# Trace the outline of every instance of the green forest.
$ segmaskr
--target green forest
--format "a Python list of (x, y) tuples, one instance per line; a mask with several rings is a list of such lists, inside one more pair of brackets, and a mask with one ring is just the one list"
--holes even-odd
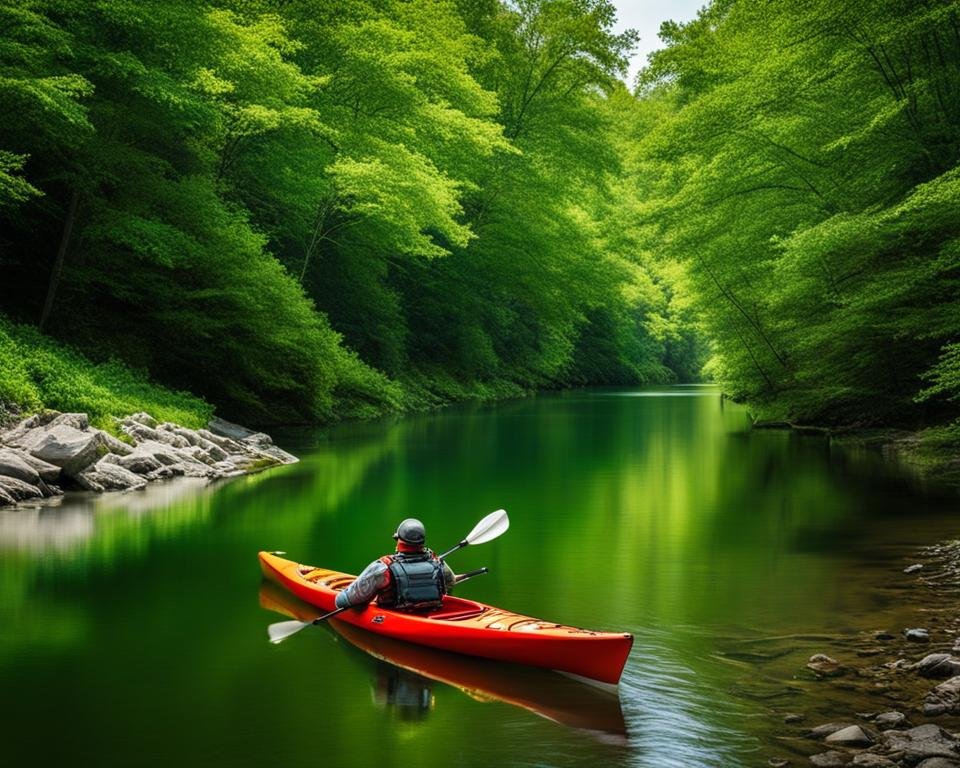
[(937, 440), (960, 440), (960, 2), (713, 0), (690, 24), (664, 23), (661, 44), (633, 84), (623, 81), (638, 36), (616, 30), (616, 11), (608, 0), (84, 0), (0, 0), (0, 402), (17, 409), (84, 408), (97, 417), (142, 407), (200, 424), (212, 412), (251, 423), (313, 423), (427, 407), (459, 399), (508, 397), (539, 389), (591, 385), (714, 381), (761, 418), (837, 427), (934, 428)]

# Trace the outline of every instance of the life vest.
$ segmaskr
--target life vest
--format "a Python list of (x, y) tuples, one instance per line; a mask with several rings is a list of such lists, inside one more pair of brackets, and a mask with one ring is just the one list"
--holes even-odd
[(377, 601), (379, 605), (404, 610), (421, 610), (439, 608), (442, 604), (442, 599), (446, 591), (443, 565), (429, 549), (419, 552), (401, 552), (381, 558), (391, 574), (391, 585), (378, 596)]

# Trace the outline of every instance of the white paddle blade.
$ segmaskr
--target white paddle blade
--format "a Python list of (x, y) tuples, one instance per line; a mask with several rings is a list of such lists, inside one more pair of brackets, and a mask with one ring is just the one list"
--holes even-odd
[(267, 629), (270, 642), (276, 644), (281, 642), (306, 627), (311, 625), (311, 622), (304, 622), (293, 620), (295, 621), (286, 621), (270, 624)]
[(509, 527), (509, 520), (505, 510), (501, 509), (491, 513), (482, 519), (466, 537), (466, 540), (470, 545), (484, 543), (490, 541), (506, 532)]

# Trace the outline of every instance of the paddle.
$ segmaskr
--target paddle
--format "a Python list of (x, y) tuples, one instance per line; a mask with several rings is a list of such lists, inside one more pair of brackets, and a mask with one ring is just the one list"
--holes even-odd
[(438, 557), (441, 561), (456, 551), (471, 544), (485, 543), (494, 539), (506, 532), (509, 527), (509, 521), (506, 511), (502, 509), (491, 513), (483, 518), (466, 537), (453, 548)]
[(317, 625), (330, 618), (352, 607), (348, 605), (325, 614), (309, 622), (304, 622), (296, 620), (279, 622), (268, 625), (268, 631), (269, 641), (274, 644), (278, 644), (295, 633), (308, 626)]
[[(465, 538), (459, 544), (442, 555), (441, 560), (459, 549), (472, 544), (486, 543), (505, 533), (509, 526), (509, 521), (505, 510), (498, 510), (484, 517)], [(287, 621), (274, 623), (268, 626), (269, 642), (277, 644), (308, 626), (317, 625), (353, 606), (346, 606), (323, 615), (309, 622), (295, 621)], [(458, 583), (474, 576), (487, 572), (487, 568), (482, 568), (457, 577)]]

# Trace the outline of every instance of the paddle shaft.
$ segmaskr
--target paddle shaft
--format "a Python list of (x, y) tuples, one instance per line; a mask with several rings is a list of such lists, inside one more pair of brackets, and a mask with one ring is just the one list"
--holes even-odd
[(317, 625), (328, 619), (337, 615), (345, 611), (351, 607), (353, 607), (349, 605), (342, 607), (323, 615), (315, 619), (310, 623), (314, 625)]
[(463, 574), (457, 575), (455, 579), (455, 583), (458, 584), (469, 579), (474, 577), (488, 572), (488, 567), (483, 567)]
[(465, 539), (454, 547), (439, 556), (439, 560), (443, 560), (453, 553), (466, 546), (470, 543)]

